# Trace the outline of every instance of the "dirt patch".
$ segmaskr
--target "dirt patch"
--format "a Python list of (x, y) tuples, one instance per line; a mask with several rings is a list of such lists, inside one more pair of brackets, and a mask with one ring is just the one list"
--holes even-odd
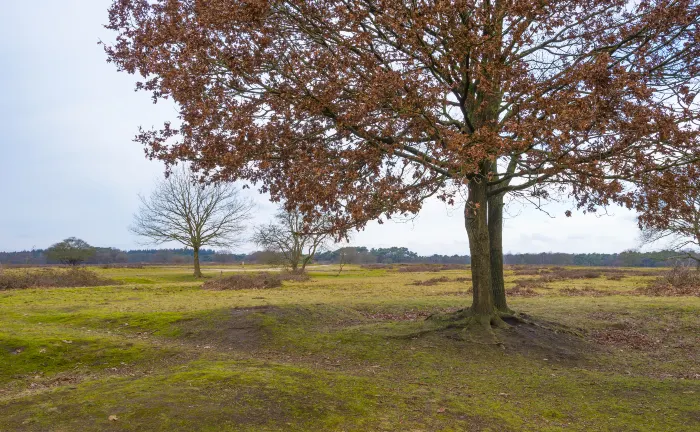
[(516, 352), (531, 358), (536, 358), (541, 360), (571, 364), (581, 364), (589, 361), (590, 354), (596, 351), (595, 347), (582, 337), (575, 334), (579, 330), (565, 328), (551, 323), (534, 321), (535, 325), (522, 323), (516, 320), (505, 318), (506, 322), (511, 325), (510, 329), (496, 332), (502, 341), (507, 351)]
[(277, 312), (277, 307), (264, 306), (240, 309), (229, 309), (215, 312), (205, 318), (197, 318), (182, 321), (176, 325), (181, 329), (180, 338), (202, 349), (238, 350), (249, 351), (258, 349), (268, 337), (268, 333), (262, 325), (262, 314)]

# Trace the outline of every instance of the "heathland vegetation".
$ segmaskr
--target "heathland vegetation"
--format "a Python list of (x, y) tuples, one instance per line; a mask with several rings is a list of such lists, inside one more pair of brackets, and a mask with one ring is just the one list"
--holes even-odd
[[(497, 330), (499, 345), (475, 343), (470, 334), (428, 318), (462, 309), (471, 294), (465, 279), (472, 276), (463, 268), (373, 267), (348, 266), (337, 277), (337, 266), (309, 268), (310, 279), (276, 280), (255, 287), (240, 281), (225, 283), (226, 275), (238, 275), (239, 266), (202, 269), (207, 279), (204, 287), (187, 268), (92, 269), (106, 285), (86, 288), (42, 288), (0, 291), (0, 431), (74, 430), (349, 431), (461, 430), (546, 431), (696, 431), (700, 425), (698, 414), (700, 305), (697, 285), (693, 294), (653, 288), (669, 270), (592, 268), (506, 267), (506, 287), (513, 306), (537, 321), (537, 326), (514, 322), (511, 330)], [(256, 281), (255, 270), (244, 274)]]

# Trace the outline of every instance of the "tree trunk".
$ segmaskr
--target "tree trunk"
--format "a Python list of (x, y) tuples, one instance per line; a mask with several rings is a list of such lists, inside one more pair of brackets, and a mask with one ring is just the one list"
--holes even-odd
[[(489, 232), (487, 220), (487, 207), (488, 203), (486, 181), (482, 177), (481, 181), (470, 181), (468, 188), (469, 195), (465, 210), (465, 224), (469, 240), (470, 249), (473, 291), (473, 303), (470, 310), (471, 315), (483, 324), (488, 324), (494, 312), (494, 306), (491, 288), (490, 251)], [(487, 317), (489, 321), (484, 322)]]
[(508, 307), (506, 301), (505, 286), (503, 268), (504, 264), (503, 253), (503, 217), (504, 197), (502, 194), (490, 197), (488, 200), (488, 226), (490, 246), (490, 257), (491, 285), (494, 301), (494, 305), (499, 312), (513, 313)]
[(203, 275), (200, 268), (199, 253), (199, 249), (200, 248), (197, 247), (193, 248), (194, 252), (194, 276), (198, 278), (202, 278), (204, 276)]

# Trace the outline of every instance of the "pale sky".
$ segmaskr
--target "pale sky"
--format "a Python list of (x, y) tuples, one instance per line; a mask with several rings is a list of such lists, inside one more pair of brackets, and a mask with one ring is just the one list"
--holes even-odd
[[(135, 77), (117, 71), (106, 59), (98, 40), (110, 41), (113, 35), (103, 27), (111, 0), (50, 0), (18, 1), (3, 0), (0, 12), (0, 204), (0, 251), (44, 248), (67, 237), (76, 236), (93, 245), (126, 249), (145, 247), (127, 228), (138, 205), (138, 193), (147, 194), (162, 173), (162, 164), (145, 159), (142, 147), (132, 141), (139, 127), (160, 126), (164, 120), (176, 120), (173, 106), (153, 105), (148, 94), (133, 92)], [(531, 208), (512, 206), (509, 211), (512, 215), (505, 223), (504, 250), (511, 252), (599, 252), (612, 253), (639, 246), (634, 213), (619, 208), (610, 209), (608, 216), (585, 215), (575, 212), (572, 218), (564, 218), (564, 211), (572, 206), (561, 204), (547, 207), (554, 218)], [(468, 254), (468, 243), (461, 209), (451, 209), (437, 201), (429, 201), (414, 222), (373, 224), (354, 236), (352, 244), (370, 247), (404, 246), (421, 254)], [(258, 204), (255, 223), (266, 223), (275, 207), (264, 196), (248, 191)], [(246, 243), (236, 252), (248, 252), (256, 248)]]

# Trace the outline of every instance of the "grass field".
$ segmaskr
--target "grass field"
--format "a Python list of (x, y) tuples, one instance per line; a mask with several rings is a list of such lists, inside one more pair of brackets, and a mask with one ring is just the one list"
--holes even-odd
[[(700, 297), (648, 297), (635, 292), (657, 276), (644, 270), (622, 269), (620, 277), (605, 276), (553, 281), (511, 294), (510, 305), (542, 325), (519, 325), (496, 333), (504, 345), (485, 345), (467, 341), (459, 329), (444, 330), (425, 317), (469, 305), (469, 282), (454, 280), (469, 275), (467, 270), (454, 270), (431, 273), (405, 273), (382, 269), (348, 268), (338, 277), (333, 267), (317, 267), (308, 282), (286, 282), (279, 290), (205, 291), (185, 268), (96, 269), (103, 276), (122, 281), (122, 285), (87, 288), (61, 288), (0, 291), (0, 431), (553, 431), (700, 431)], [(507, 284), (538, 276), (516, 275), (511, 268), (507, 274)], [(425, 284), (414, 283), (444, 276), (447, 280)], [(211, 277), (219, 276), (220, 269), (205, 271)]]

